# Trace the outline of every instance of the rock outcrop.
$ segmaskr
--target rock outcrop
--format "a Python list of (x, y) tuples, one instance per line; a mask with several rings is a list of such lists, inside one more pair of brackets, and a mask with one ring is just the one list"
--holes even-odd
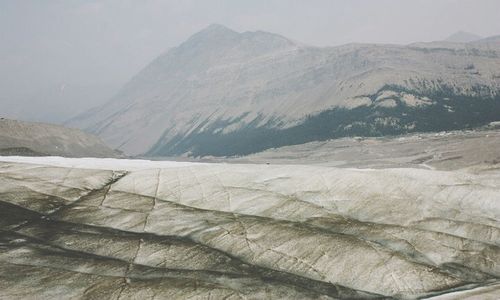
[(76, 157), (116, 157), (120, 156), (119, 152), (112, 150), (97, 137), (77, 129), (66, 128), (62, 126), (42, 123), (35, 123), (19, 121), (7, 119), (0, 119), (0, 155), (15, 156), (53, 156)]

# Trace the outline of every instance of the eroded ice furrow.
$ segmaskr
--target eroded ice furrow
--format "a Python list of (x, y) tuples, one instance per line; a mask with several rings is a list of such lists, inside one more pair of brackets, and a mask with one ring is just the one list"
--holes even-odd
[[(128, 257), (133, 256), (133, 262), (157, 268), (159, 267), (154, 257), (155, 249), (165, 250), (171, 248), (156, 242), (150, 236), (149, 240), (140, 234), (133, 245), (120, 245), (117, 241), (120, 235), (115, 231), (110, 232), (114, 237), (112, 241), (103, 242), (106, 238), (101, 231), (99, 235), (94, 232), (94, 241), (87, 233), (93, 229), (87, 227), (70, 230), (71, 234), (60, 229), (69, 226), (64, 223), (58, 223), (51, 225), (52, 221), (39, 219), (22, 226), (18, 231), (37, 237), (56, 245), (58, 249), (74, 248), (78, 252), (72, 254), (69, 259), (60, 253), (54, 253), (43, 251), (39, 249), (17, 249), (12, 253), (2, 253), (0, 259), (7, 263), (14, 263), (18, 266), (33, 266), (55, 269), (56, 272), (69, 271), (81, 272), (101, 276), (122, 276), (124, 265), (117, 272), (113, 273), (116, 268), (105, 264), (101, 266), (101, 260), (111, 257), (123, 255), (120, 250), (133, 252), (139, 242), (142, 246), (140, 251)], [(188, 243), (177, 240), (177, 244), (165, 257), (162, 268), (205, 270), (211, 268), (220, 271), (227, 265), (227, 261), (232, 259), (219, 251), (192, 242)], [(266, 281), (276, 281), (286, 285), (293, 281), (295, 284), (287, 288), (312, 290), (312, 295), (316, 298), (320, 295), (337, 295), (343, 298), (373, 298), (368, 294), (337, 286), (316, 282), (284, 273), (247, 266), (244, 273), (259, 277), (267, 272)], [(277, 297), (276, 291), (280, 290), (279, 286), (259, 284), (259, 288), (254, 287), (254, 291), (249, 294), (251, 287), (246, 287), (247, 291), (241, 295), (251, 298), (261, 298), (255, 295)], [(87, 253), (97, 255), (98, 263), (94, 261), (86, 262), (79, 266), (78, 261), (83, 259)], [(105, 194), (99, 190), (84, 197), (79, 201), (84, 203), (97, 195), (104, 198)], [(50, 218), (56, 218), (64, 213), (64, 209), (72, 209), (71, 204), (55, 214), (50, 214)], [(148, 273), (148, 276), (129, 276), (126, 278), (154, 278), (161, 276)], [(297, 293), (290, 292), (289, 296), (293, 298), (308, 298), (302, 293)], [(194, 258), (184, 256), (194, 250), (196, 259), (188, 260)], [(233, 265), (232, 270), (223, 270), (231, 274), (238, 274)], [(21, 218), (30, 212), (24, 209), (24, 214), (18, 212)], [(272, 292), (262, 294), (263, 286)], [(237, 284), (243, 286), (250, 285), (244, 281)], [(179, 257), (169, 261), (174, 253)], [(203, 260), (208, 260), (209, 265), (203, 265)], [(17, 244), (22, 243), (19, 239), (15, 239)], [(121, 235), (131, 235), (123, 231)], [(166, 238), (156, 236), (161, 241)], [(101, 228), (92, 230), (99, 232)], [(214, 256), (214, 251), (219, 254)], [(124, 259), (127, 255), (118, 259)], [(75, 261), (71, 260), (75, 257)]]
[[(217, 211), (210, 211), (187, 207), (161, 200), (149, 215), (145, 231), (161, 235), (186, 236), (197, 242), (230, 254), (250, 264), (271, 268), (322, 281), (387, 295), (421, 294), (428, 290), (449, 288), (463, 282), (450, 275), (445, 274), (434, 268), (409, 261), (379, 246), (348, 235), (329, 232), (303, 224)], [(86, 222), (119, 229), (141, 231), (142, 225), (136, 224), (133, 228), (129, 227), (129, 212), (116, 213), (108, 209), (78, 206), (69, 208), (56, 216), (68, 221)], [(398, 271), (398, 279), (385, 280), (386, 272)], [(417, 282), (422, 284), (421, 288), (407, 289), (407, 282)], [(316, 245), (313, 249), (308, 249), (312, 242)], [(384, 281), (388, 286), (381, 286), (379, 281)], [(343, 268), (336, 268), (339, 263)], [(366, 268), (373, 269), (367, 273)], [(247, 233), (250, 228), (252, 233)], [(346, 274), (345, 269), (350, 270)]]
[[(244, 263), (221, 252), (185, 239), (174, 237), (165, 237), (142, 233), (131, 233), (109, 229), (48, 220), (42, 220), (25, 225), (19, 230), (22, 234), (2, 232), (2, 250), (0, 254), (0, 264), (12, 264), (25, 267), (32, 266), (58, 273), (67, 271), (104, 277), (122, 277), (133, 281), (164, 279), (198, 280), (200, 284), (215, 283), (237, 292), (246, 298), (276, 297), (287, 289), (291, 289), (289, 296), (293, 298), (315, 298), (325, 295), (353, 298), (368, 299), (378, 296), (309, 280), (284, 273), (275, 272), (269, 269), (260, 269)], [(134, 252), (139, 243), (142, 251)]]
[(441, 232), (461, 237), (466, 237), (469, 239), (496, 245), (496, 246), (500, 246), (500, 228), (492, 226), (468, 222), (438, 218), (429, 218), (411, 224), (412, 227), (433, 231), (437, 229)]
[(3, 201), (19, 205), (41, 213), (51, 213), (64, 206), (72, 203), (91, 192), (97, 190), (101, 189), (118, 176), (123, 176), (120, 172), (116, 173), (113, 171), (98, 171), (51, 167), (43, 166), (32, 166), (24, 164), (17, 166), (11, 166), (7, 165), (0, 174), (0, 194), (3, 198)]
[[(258, 214), (264, 211), (279, 218), (295, 217), (292, 212), (271, 209), (287, 201), (302, 210), (294, 215), (304, 218), (325, 215), (329, 212), (349, 216), (356, 219), (380, 223), (404, 225), (430, 218), (445, 218), (500, 228), (498, 220), (500, 209), (496, 202), (500, 183), (486, 185), (482, 185), (479, 177), (463, 172), (448, 172), (410, 169), (362, 170), (298, 166), (223, 165), (215, 164), (189, 167), (169, 168), (164, 170), (162, 178), (164, 184), (158, 188), (158, 197), (189, 206), (249, 214)], [(147, 180), (156, 176), (157, 171), (153, 170), (134, 171), (123, 181), (115, 186), (113, 190), (131, 192), (154, 197), (157, 187), (154, 180)], [(134, 182), (134, 192), (130, 188), (130, 181)], [(227, 199), (231, 199), (230, 206)]]
[[(332, 216), (332, 218), (312, 218), (307, 220), (306, 224), (335, 233), (348, 234), (358, 238), (376, 243), (396, 253), (403, 254), (410, 260), (436, 267), (446, 264), (466, 265), (470, 270), (470, 274), (466, 274), (464, 280), (470, 279), (477, 271), (489, 274), (498, 275), (500, 272), (497, 265), (490, 263), (498, 260), (498, 248), (492, 245), (481, 243), (447, 234), (392, 225), (367, 223)], [(125, 230), (132, 230), (128, 227), (121, 227), (120, 223), (114, 224), (117, 215), (110, 213), (107, 205), (100, 209), (84, 207), (79, 207), (75, 210), (66, 210), (63, 218), (67, 220), (78, 220), (78, 216), (83, 218), (82, 223), (88, 218), (88, 214), (98, 211), (89, 222), (93, 222), (100, 226), (112, 226), (119, 227)], [(149, 197), (129, 194), (122, 192), (111, 192), (106, 199), (122, 199), (122, 215), (129, 218), (131, 213), (144, 213), (151, 208), (151, 204), (154, 199), (150, 197), (145, 208), (137, 204)], [(87, 198), (79, 203), (88, 205)], [(143, 227), (142, 223), (136, 226), (139, 230)], [(467, 254), (471, 252), (478, 253), (473, 256)], [(180, 214), (177, 218), (184, 218)], [(475, 274), (483, 276), (486, 274)], [(117, 207), (112, 212), (116, 211)]]
[[(261, 299), (265, 298), (278, 299), (282, 298), (301, 299), (336, 299), (333, 297), (329, 297), (292, 286), (273, 284), (250, 279), (221, 278), (213, 283), (185, 277), (162, 277), (150, 278), (146, 280), (104, 276), (85, 273), (74, 272), (43, 267), (8, 264), (0, 264), (0, 272), (7, 274), (3, 279), (7, 288), (0, 290), (0, 297), (10, 299), (52, 299), (56, 298), (69, 299), (136, 299), (140, 298), (177, 299)], [(35, 282), (24, 274), (34, 274), (42, 284)]]
[[(188, 236), (196, 241), (231, 254), (249, 263), (293, 273), (313, 279), (342, 285), (356, 289), (387, 295), (400, 295), (419, 294), (429, 290), (447, 288), (461, 284), (460, 280), (431, 267), (409, 261), (379, 246), (349, 235), (337, 234), (297, 223), (284, 221), (277, 221), (266, 218), (203, 210), (185, 207), (162, 201), (156, 210), (151, 213), (149, 225), (145, 231), (161, 234)], [(175, 220), (175, 216), (181, 216), (181, 221)], [(397, 275), (395, 279), (391, 276), (395, 271)]]

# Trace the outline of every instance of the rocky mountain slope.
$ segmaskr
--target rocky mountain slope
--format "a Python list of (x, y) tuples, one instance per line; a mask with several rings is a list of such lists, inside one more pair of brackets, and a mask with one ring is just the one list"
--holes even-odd
[(134, 78), (109, 102), (70, 121), (69, 125), (80, 127), (98, 135), (114, 147), (131, 154), (145, 154), (153, 156), (182, 155), (238, 155), (251, 153), (274, 147), (347, 136), (375, 136), (417, 132), (436, 131), (472, 128), (500, 119), (500, 48), (495, 38), (463, 43), (439, 42), (414, 44), (405, 46), (393, 45), (351, 44), (337, 47), (321, 48), (306, 46), (278, 35), (264, 32), (236, 32), (219, 25), (211, 25), (155, 60)]
[(7, 119), (0, 119), (0, 155), (42, 156), (89, 157), (117, 157), (118, 153), (107, 146), (98, 138), (94, 136), (77, 129), (72, 129), (50, 124), (25, 122)]

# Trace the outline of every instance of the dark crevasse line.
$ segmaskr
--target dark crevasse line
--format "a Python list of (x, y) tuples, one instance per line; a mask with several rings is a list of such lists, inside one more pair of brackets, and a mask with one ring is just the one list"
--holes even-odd
[[(119, 172), (115, 173), (113, 170), (113, 176), (100, 188), (89, 191), (74, 201), (66, 204), (62, 204), (66, 201), (58, 201), (60, 202), (58, 206), (46, 213), (37, 212), (21, 205), (5, 201), (0, 198), (0, 228), (9, 229), (20, 228), (38, 220), (43, 219), (56, 214), (61, 210), (75, 205), (79, 202), (93, 196), (100, 194), (105, 197), (111, 186), (127, 175), (129, 172)], [(52, 199), (56, 199), (60, 200), (60, 198), (56, 196), (50, 195), (35, 191), (31, 191), (36, 194), (39, 194), (49, 198), (42, 200), (46, 202)], [(26, 203), (29, 207), (30, 199), (31, 202), (39, 200), (31, 196), (27, 199)], [(9, 195), (5, 195), (2, 197), (7, 197)]]

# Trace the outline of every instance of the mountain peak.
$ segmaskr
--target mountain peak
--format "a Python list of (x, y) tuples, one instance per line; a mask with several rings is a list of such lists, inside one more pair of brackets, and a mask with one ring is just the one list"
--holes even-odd
[(225, 31), (234, 32), (233, 30), (223, 25), (215, 23), (213, 23), (209, 25), (204, 29), (201, 31)]
[(194, 35), (195, 36), (216, 35), (234, 35), (238, 34), (237, 32), (223, 25), (219, 24), (211, 24)]
[(185, 42), (181, 44), (179, 48), (190, 53), (194, 51), (200, 50), (205, 52), (210, 51), (215, 51), (219, 52), (225, 49), (232, 49), (240, 54), (256, 55), (270, 52), (278, 50), (295, 47), (295, 43), (280, 35), (263, 31), (248, 31), (240, 33), (224, 26), (219, 24), (212, 24), (193, 35)]
[(214, 43), (223, 43), (223, 41), (229, 41), (233, 40), (239, 36), (239, 33), (228, 28), (228, 27), (218, 24), (211, 24), (211, 25), (194, 34), (184, 43), (180, 46), (192, 47), (199, 44)]
[(449, 42), (462, 43), (467, 43), (482, 39), (482, 37), (473, 33), (462, 31), (458, 31), (447, 38), (443, 41)]

